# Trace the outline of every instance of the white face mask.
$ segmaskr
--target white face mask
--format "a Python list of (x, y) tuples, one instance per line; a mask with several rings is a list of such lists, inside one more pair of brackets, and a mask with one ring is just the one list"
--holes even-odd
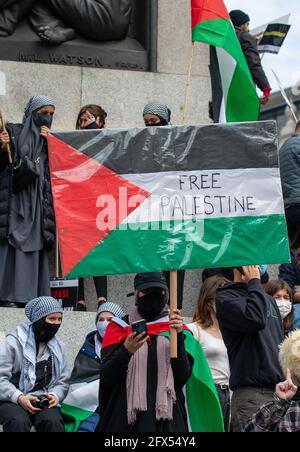
[(292, 304), (290, 301), (283, 299), (277, 299), (275, 300), (279, 309), (282, 319), (284, 319), (291, 313), (292, 309)]
[(99, 321), (96, 326), (99, 334), (102, 339), (104, 338), (106, 330), (109, 324), (109, 322), (105, 320), (106, 321)]

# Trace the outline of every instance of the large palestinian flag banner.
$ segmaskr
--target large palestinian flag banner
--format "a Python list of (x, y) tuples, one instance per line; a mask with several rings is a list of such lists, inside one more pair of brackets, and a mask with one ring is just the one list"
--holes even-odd
[(202, 268), (289, 262), (289, 251), (278, 161), (275, 122), (252, 123), (197, 126), (165, 127), (122, 130), (114, 129), (50, 133), (48, 140), (52, 183), (61, 255), (63, 274), (68, 277)]
[(211, 66), (212, 92), (214, 111), (214, 118), (215, 122), (231, 122), (254, 121), (259, 120), (260, 103), (252, 77), (246, 60), (229, 15), (223, 0), (191, 0), (192, 34), (192, 41), (205, 43), (213, 46), (211, 53)]

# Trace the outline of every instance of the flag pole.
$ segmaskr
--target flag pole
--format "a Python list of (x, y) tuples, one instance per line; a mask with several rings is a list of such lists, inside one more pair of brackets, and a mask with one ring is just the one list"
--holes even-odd
[(189, 102), (190, 94), (190, 85), (192, 72), (193, 60), (195, 46), (195, 42), (193, 42), (192, 45), (190, 57), (188, 72), (187, 79), (186, 87), (185, 100), (183, 112), (183, 123), (185, 123), (188, 111)]
[(297, 125), (298, 122), (298, 119), (296, 115), (292, 106), (293, 105), (289, 106), (291, 112), (294, 119)]
[[(8, 143), (3, 146), (2, 146), (5, 152), (6, 151), (8, 154), (9, 164), (11, 165), (13, 163), (11, 149), (9, 143)], [(0, 112), (0, 130), (4, 132), (6, 132), (6, 129), (4, 123), (3, 117), (1, 111)]]
[(280, 91), (282, 96), (289, 108), (291, 112), (296, 124), (298, 123), (298, 119), (295, 113), (292, 105), (286, 93), (278, 76), (272, 68), (272, 71), (278, 84)]
[(59, 246), (58, 233), (58, 229), (56, 229), (56, 242), (55, 259), (55, 270), (56, 278), (59, 278)]
[[(178, 275), (177, 271), (170, 271), (170, 307), (171, 314), (172, 316), (173, 311), (177, 309), (178, 304), (177, 299), (177, 275)], [(170, 332), (170, 348), (171, 358), (176, 358), (178, 357), (177, 336), (177, 332), (173, 327)]]

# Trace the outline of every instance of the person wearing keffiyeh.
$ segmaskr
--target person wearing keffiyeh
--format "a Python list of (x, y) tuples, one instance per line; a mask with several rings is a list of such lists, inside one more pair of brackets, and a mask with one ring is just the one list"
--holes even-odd
[[(47, 147), (47, 135), (50, 130), (55, 109), (54, 101), (49, 96), (34, 96), (28, 101), (24, 114), (22, 124), (6, 124), (6, 130), (0, 133), (0, 254), (1, 258), (0, 275), (0, 305), (10, 307), (23, 306), (31, 299), (44, 295), (50, 295), (48, 260), (47, 251), (52, 248), (55, 242), (55, 222), (50, 180)], [(26, 159), (38, 166), (40, 175), (32, 183), (13, 191), (13, 183), (12, 166), (17, 166), (18, 162)], [(8, 143), (12, 152), (13, 162), (10, 166), (8, 154), (5, 150)]]
[[(56, 335), (61, 325), (63, 316), (63, 310), (59, 302), (51, 297), (40, 297), (30, 301), (25, 308), (25, 314), (30, 321), (19, 324), (15, 330), (7, 335), (6, 340), (0, 351), (0, 422), (3, 426), (4, 432), (29, 432), (34, 424), (38, 432), (64, 432), (64, 424), (59, 405), (65, 397), (68, 390), (68, 372), (64, 347)], [(45, 403), (41, 406), (36, 405), (39, 397), (43, 397)]]

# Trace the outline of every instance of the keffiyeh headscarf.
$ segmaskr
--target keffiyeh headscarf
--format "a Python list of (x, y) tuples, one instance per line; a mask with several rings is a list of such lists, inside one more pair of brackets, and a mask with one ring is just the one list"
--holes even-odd
[(39, 96), (35, 96), (31, 97), (24, 110), (23, 123), (24, 124), (26, 120), (33, 112), (42, 108), (43, 107), (47, 106), (51, 106), (55, 107), (55, 104), (52, 98), (48, 96), (40, 95)]
[(54, 102), (50, 97), (41, 95), (32, 97), (26, 105), (23, 120), (22, 129), (18, 139), (16, 154), (16, 160), (26, 157), (33, 162), (39, 158), (40, 177), (32, 185), (12, 197), (11, 202), (9, 233), (8, 239), (11, 246), (24, 252), (35, 252), (44, 248), (44, 241), (42, 231), (44, 192), (44, 184), (48, 166), (47, 145), (45, 138), (42, 137), (40, 129), (35, 122), (34, 117), (35, 112), (45, 106), (54, 106)]
[(143, 116), (147, 114), (152, 114), (158, 116), (164, 120), (168, 125), (171, 119), (171, 112), (169, 108), (165, 105), (159, 102), (153, 101), (149, 103), (144, 107)]
[(63, 313), (63, 309), (61, 305), (57, 300), (52, 297), (46, 296), (42, 297), (36, 298), (28, 302), (25, 308), (25, 314), (32, 324), (47, 316), (54, 313)]

